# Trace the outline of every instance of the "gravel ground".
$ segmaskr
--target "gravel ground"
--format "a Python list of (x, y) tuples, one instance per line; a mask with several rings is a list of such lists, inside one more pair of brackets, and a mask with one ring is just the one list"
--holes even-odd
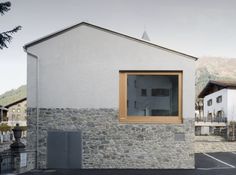
[(195, 153), (202, 153), (219, 152), (227, 152), (236, 151), (236, 142), (228, 142), (224, 140), (225, 139), (219, 136), (195, 136), (195, 140), (194, 144), (195, 148)]

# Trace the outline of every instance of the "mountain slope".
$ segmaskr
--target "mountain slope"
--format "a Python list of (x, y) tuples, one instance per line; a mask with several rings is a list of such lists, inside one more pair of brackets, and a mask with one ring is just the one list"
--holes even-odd
[(23, 85), (18, 88), (16, 89), (13, 89), (4, 93), (5, 94), (0, 95), (0, 105), (4, 106), (14, 102), (21, 99), (26, 97), (26, 85)]
[(209, 57), (202, 57), (204, 58), (200, 58), (196, 63), (195, 86), (196, 84), (196, 94), (197, 96), (200, 92), (205, 86), (209, 80), (223, 80), (236, 81), (236, 59), (232, 58), (227, 58)]

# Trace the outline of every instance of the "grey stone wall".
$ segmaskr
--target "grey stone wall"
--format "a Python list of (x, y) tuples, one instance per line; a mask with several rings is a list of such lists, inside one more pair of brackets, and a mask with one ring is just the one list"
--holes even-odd
[[(61, 109), (57, 108), (53, 109), (48, 109), (42, 108), (40, 110), (39, 125), (39, 168), (46, 168), (47, 166), (46, 159), (47, 155), (47, 131), (51, 130), (70, 131), (75, 131), (79, 129), (82, 131), (82, 167), (85, 168), (194, 168), (194, 152), (193, 145), (194, 133), (193, 120), (184, 120), (184, 124), (120, 124), (118, 118), (118, 109), (69, 109), (71, 108)], [(30, 108), (28, 110), (28, 140), (27, 148), (35, 151), (36, 135), (36, 109)]]
[(3, 142), (5, 143), (0, 143), (0, 152), (2, 152), (6, 150), (10, 149), (10, 144), (13, 142)]
[(14, 163), (13, 163), (15, 171), (14, 173), (23, 173), (35, 168), (35, 151), (31, 152), (33, 151), (22, 151), (23, 154), (23, 152), (27, 154), (27, 166), (23, 167), (20, 167), (21, 160), (20, 159), (20, 153), (16, 153), (13, 155), (15, 155), (14, 159)]

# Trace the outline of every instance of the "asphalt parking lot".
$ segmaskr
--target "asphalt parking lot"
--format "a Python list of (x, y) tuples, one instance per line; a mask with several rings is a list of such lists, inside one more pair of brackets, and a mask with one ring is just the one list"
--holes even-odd
[(62, 170), (64, 169), (58, 170), (34, 170), (30, 172), (24, 173), (21, 175), (77, 175), (75, 174), (82, 175), (236, 175), (236, 152), (218, 152), (216, 153), (199, 153), (195, 154), (195, 163), (196, 169), (192, 170), (188, 169), (170, 169), (172, 170), (164, 169), (139, 169), (141, 170), (133, 169), (107, 169), (103, 170), (99, 169), (85, 170)]
[(236, 152), (217, 152), (215, 153), (201, 153), (195, 154), (195, 162), (196, 170), (195, 174), (204, 175), (236, 175)]

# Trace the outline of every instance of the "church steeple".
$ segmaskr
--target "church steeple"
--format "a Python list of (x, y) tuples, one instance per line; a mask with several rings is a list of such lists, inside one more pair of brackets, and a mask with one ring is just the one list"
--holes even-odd
[(143, 41), (144, 40), (150, 41), (150, 39), (146, 31), (144, 31), (142, 37)]

